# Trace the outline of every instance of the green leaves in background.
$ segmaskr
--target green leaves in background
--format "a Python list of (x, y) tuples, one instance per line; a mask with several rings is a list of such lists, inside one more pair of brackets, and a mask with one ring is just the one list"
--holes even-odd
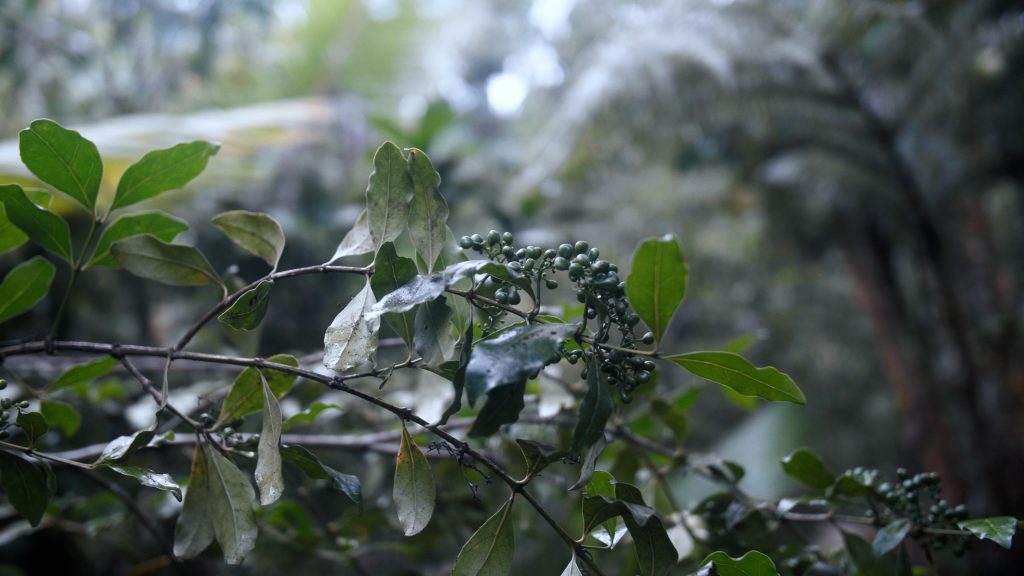
[(26, 312), (36, 305), (48, 292), (55, 274), (55, 268), (51, 263), (41, 256), (36, 256), (16, 266), (8, 273), (0, 284), (0, 323)]
[(181, 286), (200, 285), (214, 285), (226, 290), (223, 283), (203, 254), (194, 247), (167, 243), (147, 234), (128, 238), (115, 242), (111, 247), (111, 254), (126, 270), (138, 276), (171, 285)]
[(611, 389), (604, 374), (601, 370), (597, 355), (593, 353), (588, 361), (587, 374), (587, 391), (580, 404), (578, 422), (573, 434), (572, 452), (580, 452), (595, 444), (603, 436), (606, 423), (612, 412)]
[(687, 417), (684, 409), (661, 398), (655, 398), (651, 400), (651, 413), (667, 427), (672, 433), (677, 443), (682, 443), (687, 433), (688, 427)]
[(139, 466), (123, 464), (107, 464), (106, 467), (122, 475), (133, 478), (138, 481), (141, 485), (171, 493), (178, 501), (182, 501), (182, 495), (180, 486), (176, 483), (170, 475), (156, 472), (147, 468)]
[(275, 270), (286, 243), (284, 232), (279, 223), (268, 214), (238, 210), (221, 213), (212, 219), (213, 224), (223, 231), (231, 240), (244, 249), (263, 260)]
[(358, 477), (339, 472), (325, 465), (314, 455), (305, 448), (297, 445), (281, 446), (281, 454), (284, 460), (297, 466), (310, 478), (329, 481), (332, 487), (342, 492), (356, 504), (362, 506), (361, 484)]
[(835, 481), (834, 475), (827, 469), (819, 456), (806, 448), (799, 448), (780, 461), (781, 466), (786, 474), (806, 485), (819, 490), (824, 490), (830, 487)]
[(80, 426), (82, 418), (78, 411), (74, 409), (71, 405), (63, 402), (49, 401), (42, 401), (40, 404), (40, 412), (50, 426), (58, 429), (67, 437), (71, 437), (76, 433)]
[(262, 428), (257, 450), (258, 458), (254, 475), (259, 491), (261, 505), (270, 505), (279, 499), (284, 489), (280, 448), (282, 427), (282, 416), (280, 407), (274, 392), (270, 387), (266, 379), (260, 373), (264, 405), (262, 415)]
[(646, 505), (638, 489), (630, 484), (619, 482), (614, 484), (614, 498), (601, 494), (585, 497), (583, 503), (584, 530), (588, 533), (604, 522), (615, 517), (622, 517), (634, 541), (639, 571), (644, 576), (662, 576), (668, 573), (678, 560), (678, 554), (667, 533), (662, 522), (653, 509)]
[(1018, 520), (1012, 517), (1005, 516), (1003, 517), (995, 517), (980, 519), (967, 520), (958, 523), (959, 528), (969, 531), (979, 539), (988, 539), (1009, 550), (1012, 545), (1012, 539), (1018, 526)]
[(359, 215), (352, 229), (347, 233), (339, 244), (332, 256), (325, 264), (330, 264), (343, 257), (366, 254), (374, 252), (375, 246), (368, 227), (368, 217), (367, 210), (364, 209)]
[(369, 279), (363, 289), (347, 303), (345, 307), (334, 319), (325, 332), (324, 341), (325, 352), (323, 362), (324, 366), (335, 371), (345, 371), (373, 361), (377, 347), (379, 335), (380, 319), (376, 317), (367, 319), (366, 315), (376, 302), (371, 283)]
[(17, 247), (25, 242), (28, 238), (25, 234), (10, 221), (6, 214), (6, 210), (3, 203), (0, 201), (0, 255)]
[(110, 254), (110, 249), (113, 243), (126, 238), (147, 234), (165, 242), (171, 242), (182, 232), (188, 229), (188, 224), (182, 220), (160, 211), (149, 211), (119, 217), (102, 232), (92, 256), (86, 267), (96, 266), (115, 267), (119, 264)]
[[(387, 242), (381, 246), (376, 255), (374, 266), (374, 273), (370, 279), (370, 284), (373, 294), (379, 303), (381, 299), (397, 290), (417, 277), (417, 269), (415, 263), (410, 259), (398, 256), (393, 243)], [(411, 350), (414, 346), (415, 322), (415, 314), (411, 312), (387, 313), (383, 314), (384, 319), (406, 343)]]
[(367, 209), (367, 223), (370, 235), (375, 245), (379, 247), (398, 238), (406, 225), (408, 209), (407, 198), (412, 190), (411, 179), (406, 166), (406, 159), (401, 150), (391, 142), (386, 142), (376, 152), (373, 160), (374, 172), (370, 175), (368, 187), (366, 191)]
[(0, 190), (0, 203), (4, 204), (5, 212), (8, 219), (30, 239), (42, 247), (56, 254), (68, 262), (72, 262), (72, 248), (69, 228), (66, 222), (58, 215), (33, 203), (26, 195), (21, 187), (14, 185), (1, 185)]
[(754, 396), (773, 401), (783, 401), (804, 404), (806, 400), (802, 392), (789, 376), (772, 367), (757, 368), (741, 356), (727, 352), (695, 352), (664, 357), (675, 362), (693, 374), (725, 386), (743, 395)]
[(226, 564), (239, 565), (245, 557), (255, 546), (257, 531), (254, 510), (256, 495), (247, 477), (229, 460), (217, 450), (205, 443), (201, 443), (196, 449), (193, 459), (191, 479), (182, 510), (175, 529), (174, 554), (183, 558), (190, 558), (199, 554), (215, 540), (220, 544)]
[(460, 551), (452, 571), (452, 576), (502, 576), (510, 573), (515, 547), (515, 539), (512, 519), (510, 513), (513, 502), (511, 498), (473, 534)]
[(270, 294), (273, 284), (273, 280), (263, 280), (255, 287), (245, 292), (234, 301), (231, 306), (218, 316), (218, 320), (225, 325), (237, 330), (252, 330), (258, 327), (268, 310)]
[(515, 326), (490, 339), (479, 342), (473, 349), (466, 373), (466, 385), (467, 399), (472, 407), (480, 397), (500, 387), (525, 382), (536, 375), (545, 366), (559, 360), (559, 351), (563, 342), (576, 332), (577, 326), (568, 324), (536, 324)]
[(642, 242), (635, 251), (632, 262), (631, 272), (626, 280), (626, 292), (632, 307), (654, 334), (659, 343), (679, 305), (685, 296), (687, 284), (687, 269), (679, 244), (673, 236), (666, 236), (659, 239), (649, 239)]
[(447, 239), (447, 221), (449, 210), (447, 203), (439, 191), (441, 177), (434, 169), (427, 155), (420, 150), (412, 149), (409, 153), (408, 165), (412, 182), (413, 194), (409, 209), (409, 232), (413, 245), (425, 263), (425, 272), (433, 271), (436, 262), (444, 249)]
[(111, 211), (148, 199), (167, 191), (181, 188), (201, 173), (205, 168), (210, 158), (218, 152), (220, 146), (201, 141), (195, 141), (176, 145), (166, 149), (152, 151), (146, 154), (137, 162), (129, 167), (120, 178)]
[(119, 364), (118, 360), (110, 356), (103, 356), (103, 357), (86, 363), (71, 367), (59, 376), (57, 380), (50, 386), (49, 392), (54, 392), (61, 389), (74, 386), (78, 384), (90, 382), (110, 372), (113, 368)]
[(891, 522), (879, 530), (872, 545), (872, 553), (876, 558), (880, 557), (899, 546), (913, 526), (912, 522), (908, 519), (904, 518), (900, 518)]
[[(296, 375), (267, 368), (262, 369), (262, 376), (259, 368), (249, 367), (242, 371), (233, 383), (222, 404), (220, 416), (214, 427), (217, 428), (254, 412), (262, 410), (264, 405), (263, 392), (263, 381), (264, 377), (275, 398), (280, 399), (289, 392), (296, 379)], [(294, 367), (299, 367), (298, 359), (290, 355), (282, 354), (267, 358), (268, 363), (282, 364)]]
[(769, 557), (758, 551), (750, 551), (739, 558), (731, 558), (724, 552), (718, 551), (709, 555), (702, 561), (701, 566), (712, 564), (719, 576), (779, 576), (776, 567)]
[(331, 403), (315, 402), (301, 412), (295, 414), (287, 419), (282, 426), (282, 430), (286, 431), (292, 427), (299, 424), (308, 424), (313, 422), (324, 411), (333, 409), (339, 412), (343, 410), (340, 405)]
[(403, 424), (402, 438), (397, 456), (393, 492), (393, 496), (400, 523), (406, 536), (411, 536), (423, 530), (429, 522), (434, 511), (436, 491), (431, 469), (428, 461)]
[(28, 438), (28, 444), (33, 447), (39, 438), (49, 431), (50, 426), (45, 417), (41, 414), (37, 412), (19, 412), (16, 418), (16, 424), (25, 433)]
[(24, 457), (10, 452), (0, 451), (0, 484), (9, 502), (17, 512), (27, 519), (33, 527), (38, 525), (47, 507), (51, 495), (48, 485), (47, 473), (41, 468)]
[(80, 133), (64, 128), (52, 120), (42, 119), (33, 122), (19, 134), (19, 148), (22, 162), (39, 179), (71, 197), (91, 212), (95, 213), (95, 205), (102, 177), (103, 164), (95, 144), (83, 137)]

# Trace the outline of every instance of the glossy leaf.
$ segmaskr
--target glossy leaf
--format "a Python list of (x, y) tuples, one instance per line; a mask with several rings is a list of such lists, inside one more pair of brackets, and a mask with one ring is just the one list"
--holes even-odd
[(0, 204), (0, 254), (4, 253), (18, 247), (28, 240), (28, 237), (8, 219), (4, 205), (1, 201)]
[(36, 256), (16, 266), (8, 273), (0, 284), (0, 322), (6, 321), (28, 311), (44, 298), (48, 292), (55, 274), (55, 267), (43, 257)]
[[(415, 270), (415, 265), (411, 260), (402, 258), (397, 263), (386, 244), (378, 254), (374, 278), (381, 270), (390, 275), (396, 275), (396, 271), (401, 271), (400, 277), (381, 281), (381, 290), (374, 289), (379, 299), (369, 317), (390, 313), (399, 313), (408, 311), (418, 305), (433, 301), (442, 295), (445, 290), (463, 279), (479, 273), (489, 273), (506, 268), (491, 262), (478, 260), (458, 262), (447, 267), (443, 271), (425, 275), (410, 274), (410, 270)], [(390, 288), (385, 293), (384, 288)]]
[(601, 523), (620, 515), (634, 541), (638, 567), (642, 576), (662, 576), (668, 573), (678, 560), (678, 555), (674, 546), (669, 538), (662, 522), (651, 508), (645, 504), (639, 490), (632, 485), (620, 482), (615, 484), (615, 498), (601, 495), (585, 497), (583, 505), (584, 529), (588, 533)]
[(65, 371), (49, 388), (49, 392), (53, 392), (65, 388), (73, 386), (85, 382), (90, 382), (110, 372), (113, 368), (119, 364), (118, 360), (110, 356), (102, 356), (104, 357), (79, 365), (75, 366)]
[(108, 468), (118, 473), (135, 479), (142, 485), (171, 493), (178, 501), (182, 501), (182, 494), (180, 486), (176, 483), (170, 475), (156, 472), (147, 468), (139, 466), (122, 464), (109, 464)]
[(368, 226), (368, 218), (367, 211), (364, 209), (358, 217), (352, 229), (347, 233), (339, 244), (332, 256), (325, 264), (330, 264), (344, 257), (373, 253), (375, 249), (375, 245)]
[(727, 352), (694, 352), (666, 357), (697, 376), (713, 381), (748, 396), (757, 396), (766, 400), (791, 402), (801, 404), (805, 403), (805, 396), (789, 376), (772, 367), (757, 368), (741, 356)]
[[(238, 375), (223, 402), (219, 419), (215, 425), (216, 428), (262, 409), (264, 405), (263, 394), (263, 380), (257, 368), (249, 366)], [(297, 377), (296, 375), (268, 368), (263, 368), (263, 375), (275, 398), (280, 399), (290, 391)], [(282, 354), (272, 356), (266, 359), (267, 362), (295, 367), (299, 366), (298, 360), (290, 355)]]
[[(387, 242), (378, 251), (373, 263), (374, 271), (370, 279), (370, 287), (379, 304), (381, 300), (416, 277), (416, 263), (409, 259), (399, 256), (394, 244)], [(413, 347), (413, 338), (415, 334), (416, 314), (409, 312), (404, 312), (399, 314), (393, 313), (383, 315), (386, 322), (405, 342), (410, 349)], [(370, 312), (375, 312), (379, 309), (375, 303)], [(366, 316), (371, 317), (375, 315), (370, 313)]]
[(147, 153), (140, 160), (129, 167), (120, 178), (111, 210), (121, 208), (153, 197), (167, 191), (182, 188), (204, 170), (210, 158), (218, 152), (220, 146), (201, 141), (194, 141)]
[(295, 425), (312, 423), (320, 414), (326, 410), (331, 409), (342, 411), (342, 407), (336, 404), (330, 403), (315, 402), (306, 409), (301, 412), (290, 417), (286, 420), (282, 426), (282, 430), (286, 431)]
[(570, 452), (556, 448), (546, 444), (531, 440), (518, 438), (515, 440), (522, 452), (527, 465), (527, 476), (534, 476), (549, 465), (570, 456)]
[(284, 460), (297, 466), (310, 478), (329, 481), (334, 488), (342, 492), (351, 500), (358, 505), (362, 504), (361, 482), (356, 476), (339, 472), (325, 465), (314, 455), (302, 446), (291, 445), (281, 447), (281, 454)]
[(834, 475), (828, 471), (819, 456), (806, 448), (799, 448), (781, 460), (781, 465), (786, 474), (806, 485), (816, 489), (823, 490), (831, 486), (835, 481)]
[(135, 432), (131, 435), (120, 436), (109, 442), (102, 451), (101, 454), (93, 464), (95, 466), (103, 465), (122, 460), (130, 456), (140, 449), (148, 445), (153, 438), (155, 434), (153, 430), (143, 430)]
[(719, 576), (779, 576), (776, 567), (769, 557), (758, 551), (750, 551), (738, 558), (729, 557), (725, 552), (718, 551), (709, 555), (702, 561), (701, 567), (712, 563)]
[(460, 551), (452, 571), (452, 576), (504, 576), (510, 572), (515, 546), (514, 528), (510, 512), (513, 500), (509, 500), (474, 533)]
[(574, 554), (569, 564), (566, 567), (561, 574), (561, 576), (584, 576), (584, 574), (581, 570), (577, 564), (577, 560)]
[(18, 412), (16, 419), (16, 424), (25, 433), (28, 438), (28, 444), (33, 447), (39, 438), (49, 431), (50, 426), (45, 417), (38, 412)]
[(380, 322), (380, 318), (366, 319), (366, 314), (376, 302), (370, 281), (367, 282), (363, 289), (349, 301), (343, 310), (339, 312), (325, 332), (324, 341), (325, 351), (323, 361), (324, 366), (335, 371), (343, 372), (364, 364), (373, 362), (378, 344)]
[(286, 243), (284, 232), (279, 223), (269, 215), (262, 213), (238, 210), (221, 213), (212, 219), (213, 224), (223, 231), (231, 240), (244, 249), (263, 260), (273, 268), (276, 268)]
[(474, 347), (466, 373), (466, 390), (469, 403), (472, 407), (480, 397), (500, 387), (525, 382), (548, 364), (558, 361), (560, 345), (576, 332), (577, 326), (566, 324), (536, 324), (516, 326), (493, 338), (480, 342)]
[(36, 177), (71, 197), (91, 212), (95, 212), (95, 206), (103, 171), (103, 164), (96, 145), (75, 131), (69, 130), (47, 118), (33, 122), (19, 134), (19, 148), (22, 162)]
[(115, 267), (119, 264), (110, 253), (110, 249), (113, 243), (126, 238), (147, 234), (151, 235), (164, 242), (171, 242), (181, 233), (188, 229), (188, 224), (184, 221), (159, 211), (151, 211), (121, 216), (103, 231), (98, 241), (88, 265), (93, 266)]
[(896, 548), (902, 542), (913, 526), (910, 520), (905, 518), (901, 518), (891, 522), (879, 530), (872, 545), (872, 552), (875, 557), (879, 557)]
[(376, 152), (373, 160), (374, 170), (370, 175), (368, 187), (366, 191), (368, 228), (375, 245), (379, 247), (398, 238), (406, 226), (408, 209), (407, 200), (412, 190), (411, 179), (406, 166), (406, 159), (401, 150), (392, 143), (386, 142)]
[(0, 451), (0, 484), (11, 506), (33, 526), (37, 526), (46, 510), (51, 494), (46, 473), (41, 468), (22, 456), (6, 451)]
[(487, 399), (477, 415), (472, 426), (468, 432), (469, 437), (482, 437), (489, 436), (497, 432), (502, 425), (513, 423), (517, 421), (520, 413), (525, 406), (524, 398), (526, 383), (524, 381), (500, 386), (490, 391), (487, 395)]
[(262, 378), (262, 386), (264, 406), (262, 414), (262, 427), (257, 452), (258, 458), (254, 476), (259, 490), (261, 505), (270, 505), (279, 499), (284, 489), (284, 483), (280, 450), (282, 426), (282, 419), (281, 410), (277, 399), (266, 380)]
[(432, 472), (426, 457), (403, 425), (402, 438), (396, 460), (393, 496), (400, 523), (406, 536), (411, 536), (423, 530), (430, 521), (435, 506), (436, 492)]
[(67, 437), (71, 437), (76, 433), (80, 426), (82, 418), (78, 411), (69, 404), (63, 402), (49, 401), (42, 401), (40, 404), (40, 411), (46, 421), (50, 426), (59, 429)]
[(418, 308), (415, 319), (414, 347), (416, 352), (422, 359), (424, 364), (430, 366), (437, 366), (443, 363), (453, 354), (457, 338), (453, 336), (451, 317), (452, 313), (443, 296), (424, 304)]
[(596, 355), (592, 355), (588, 361), (587, 374), (587, 391), (580, 404), (578, 421), (573, 434), (572, 452), (580, 452), (590, 447), (603, 436), (606, 423), (612, 412), (611, 389), (604, 374), (600, 368), (599, 361)]
[(190, 478), (182, 508), (175, 527), (173, 551), (176, 557), (185, 559), (195, 557), (205, 550), (216, 539), (212, 519), (212, 510), (211, 501), (214, 497), (211, 490), (210, 481), (211, 472), (202, 444), (196, 446), (193, 455)]
[(968, 520), (957, 523), (959, 528), (969, 531), (979, 539), (988, 539), (1009, 550), (1012, 545), (1012, 539), (1018, 526), (1018, 520), (1012, 517), (1005, 516)]
[(413, 193), (409, 209), (409, 229), (411, 240), (419, 255), (423, 258), (426, 273), (433, 271), (436, 262), (444, 249), (447, 238), (447, 221), (449, 210), (447, 203), (439, 191), (441, 177), (434, 169), (427, 155), (420, 150), (412, 149), (409, 154), (408, 164), (412, 182)]
[(606, 446), (606, 442), (603, 435), (584, 453), (581, 466), (580, 476), (576, 483), (569, 487), (570, 491), (578, 490), (588, 485), (595, 473), (597, 461)]
[[(586, 484), (586, 497), (604, 496), (613, 499), (615, 498), (615, 478), (608, 472), (600, 470), (593, 472), (589, 480)], [(602, 522), (598, 525), (587, 522), (586, 512), (588, 508), (584, 507), (584, 525), (590, 525), (589, 534), (600, 541), (607, 541), (609, 548), (613, 547), (616, 541), (618, 522), (614, 517)]]
[(462, 404), (462, 398), (465, 386), (466, 372), (471, 355), (472, 350), (473, 328), (473, 322), (471, 316), (466, 325), (462, 340), (460, 354), (457, 367), (451, 380), (453, 384), (454, 392), (454, 396), (452, 402), (444, 411), (438, 423), (440, 425), (446, 424), (450, 417), (461, 410)]
[(166, 243), (149, 234), (130, 237), (116, 242), (111, 247), (111, 254), (118, 263), (131, 273), (141, 277), (176, 286), (212, 285), (224, 288), (223, 283), (203, 254), (191, 246)]
[(678, 242), (673, 236), (666, 236), (658, 239), (649, 239), (642, 242), (634, 253), (631, 272), (626, 280), (626, 292), (632, 307), (654, 334), (657, 341), (661, 341), (663, 335), (685, 295), (687, 286), (687, 268)]
[(272, 280), (263, 280), (255, 287), (247, 291), (232, 303), (230, 307), (218, 316), (218, 320), (225, 325), (237, 330), (253, 330), (259, 326), (268, 309), (271, 290), (274, 284)]
[(69, 262), (72, 260), (72, 248), (69, 228), (67, 223), (58, 215), (33, 203), (19, 186), (13, 185), (0, 185), (0, 203), (3, 203), (8, 220), (24, 233), (32, 241)]

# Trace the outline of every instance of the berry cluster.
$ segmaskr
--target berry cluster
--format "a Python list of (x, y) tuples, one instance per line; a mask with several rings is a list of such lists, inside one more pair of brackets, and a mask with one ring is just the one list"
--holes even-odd
[[(619, 276), (617, 265), (601, 258), (599, 250), (582, 241), (561, 244), (557, 249), (545, 249), (537, 246), (515, 247), (512, 233), (492, 230), (485, 237), (478, 234), (462, 237), (458, 243), (463, 249), (476, 251), (493, 261), (505, 264), (510, 271), (525, 278), (539, 290), (542, 285), (551, 290), (558, 288), (559, 282), (551, 276), (563, 271), (575, 288), (577, 300), (584, 305), (585, 321), (596, 321), (595, 341), (598, 345), (610, 343), (613, 328), (618, 330), (619, 338), (615, 345), (608, 347), (595, 346), (585, 352), (579, 349), (563, 350), (563, 356), (573, 365), (585, 356), (598, 355), (597, 363), (611, 385), (619, 388), (622, 402), (631, 402), (633, 392), (639, 385), (650, 381), (655, 364), (641, 355), (632, 354), (628, 351), (638, 349), (638, 342), (653, 344), (654, 336), (650, 331), (638, 339), (634, 334), (634, 328), (640, 321), (640, 317), (632, 311), (625, 290), (625, 284)], [(484, 290), (494, 290), (494, 300), (503, 305), (518, 305), (521, 301), (520, 286), (489, 277), (480, 287)]]
[[(0, 400), (0, 440), (8, 438), (10, 434), (8, 429), (12, 424), (9, 410), (14, 407), (20, 412), (29, 408), (29, 402), (25, 400), (17, 402), (7, 397), (5, 397)], [(0, 391), (5, 390), (8, 384), (6, 380), (0, 378)]]
[(938, 550), (949, 546), (955, 554), (962, 555), (969, 543), (968, 539), (952, 534), (944, 533), (955, 531), (957, 522), (964, 520), (968, 517), (968, 510), (963, 504), (952, 507), (941, 497), (941, 478), (936, 472), (922, 473), (912, 476), (903, 468), (898, 468), (897, 473), (897, 482), (892, 484), (887, 482), (880, 484), (876, 491), (877, 496), (885, 505), (893, 518), (905, 518), (910, 520), (914, 527), (909, 534), (927, 548)]

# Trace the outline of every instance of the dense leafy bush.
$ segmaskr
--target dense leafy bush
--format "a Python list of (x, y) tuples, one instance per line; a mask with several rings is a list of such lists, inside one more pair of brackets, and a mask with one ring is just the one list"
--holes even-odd
[[(48, 335), (3, 344), (0, 357), (81, 353), (92, 356), (41, 389), (19, 380), (1, 400), (0, 482), (11, 506), (33, 526), (75, 511), (75, 498), (62, 498), (55, 469), (80, 471), (117, 496), (160, 543), (163, 530), (113, 477), (121, 475), (182, 501), (166, 561), (195, 558), (216, 542), (226, 563), (241, 564), (264, 536), (328, 554), (351, 545), (316, 535), (308, 512), (287, 497), (286, 472), (291, 467), (309, 477), (300, 488), (337, 490), (359, 508), (386, 509), (406, 536), (444, 529), (434, 517), (446, 492), (463, 490), (447, 480), (455, 469), (473, 492), (497, 479), (508, 493), (451, 560), (439, 560), (455, 574), (509, 574), (515, 557), (518, 509), (529, 508), (564, 544), (564, 574), (911, 574), (911, 565), (948, 548), (960, 555), (976, 536), (1009, 548), (1018, 521), (1010, 516), (970, 520), (966, 509), (942, 501), (941, 479), (935, 473), (910, 474), (901, 469), (888, 481), (878, 470), (856, 468), (836, 475), (811, 451), (799, 448), (780, 462), (784, 472), (807, 487), (807, 495), (775, 502), (758, 498), (738, 486), (745, 469), (735, 462), (689, 453), (680, 447), (698, 390), (668, 390), (657, 385), (659, 371), (676, 367), (721, 385), (730, 394), (803, 405), (805, 395), (787, 375), (772, 367), (756, 367), (740, 355), (743, 341), (726, 350), (679, 353), (661, 349), (661, 339), (686, 293), (687, 269), (680, 246), (672, 236), (647, 240), (637, 246), (627, 275), (584, 240), (548, 248), (517, 244), (513, 233), (493, 231), (456, 238), (446, 224), (448, 211), (438, 176), (424, 152), (385, 144), (377, 151), (366, 194), (366, 209), (326, 263), (278, 271), (286, 240), (280, 224), (267, 214), (236, 210), (219, 214), (211, 222), (241, 249), (270, 266), (263, 277), (235, 286), (193, 246), (172, 243), (188, 224), (163, 212), (122, 210), (190, 182), (219, 148), (201, 141), (149, 153), (123, 173), (109, 207), (98, 201), (103, 164), (93, 143), (51, 121), (39, 120), (21, 134), (21, 158), (34, 175), (88, 212), (89, 227), (75, 244), (67, 221), (49, 208), (51, 192), (0, 185), (0, 247), (9, 252), (29, 240), (52, 256), (33, 255), (9, 272), (0, 286), (0, 322), (22, 315), (47, 298), (58, 271), (52, 259), (68, 270)], [(63, 340), (56, 334), (79, 277), (117, 266), (143, 278), (177, 286), (210, 286), (222, 297), (170, 346)], [(352, 274), (364, 284), (326, 329), (322, 371), (289, 354), (251, 357), (188, 350), (195, 337), (216, 319), (231, 336), (259, 328), (273, 296), (290, 277)], [(385, 429), (346, 441), (348, 447), (396, 452), (390, 503), (366, 502), (358, 470), (338, 471), (287, 432), (337, 408), (318, 394), (337, 390), (395, 418), (361, 423)], [(49, 451), (54, 435), (73, 437), (83, 421), (75, 405), (92, 382), (120, 369), (152, 397), (157, 416), (152, 427), (115, 438), (97, 450)], [(385, 388), (400, 371), (428, 371), (452, 383), (454, 399), (435, 423), (363, 385), (367, 380)], [(244, 368), (233, 382), (199, 409), (187, 410), (173, 402), (172, 376), (181, 361)], [(724, 489), (686, 510), (677, 502), (671, 477), (679, 471), (705, 477)], [(523, 412), (543, 391), (538, 378), (553, 380), (577, 414), (572, 420)], [(142, 456), (185, 444), (194, 450), (186, 490), (153, 460)], [(826, 550), (801, 537), (800, 524), (831, 524), (846, 545), (840, 550)], [(560, 519), (536, 493), (569, 482), (569, 499), (582, 514)], [(282, 401), (301, 379), (321, 386), (302, 411), (284, 418)], [(550, 442), (507, 434), (527, 419), (538, 425)], [(163, 360), (162, 379), (152, 382), (136, 364), (146, 356)], [(398, 344), (409, 352), (395, 362), (377, 360), (384, 347)], [(378, 514), (352, 515), (364, 534), (383, 520)], [(334, 265), (335, 260), (373, 254), (368, 266)], [(514, 439), (523, 463), (509, 462), (501, 447)], [(569, 481), (559, 463), (579, 466)], [(247, 419), (258, 421), (258, 433), (244, 431)], [(549, 303), (570, 293), (576, 302)], [(380, 339), (385, 325), (397, 339)], [(449, 464), (431, 465), (434, 452)], [(627, 533), (633, 544), (619, 546)]]

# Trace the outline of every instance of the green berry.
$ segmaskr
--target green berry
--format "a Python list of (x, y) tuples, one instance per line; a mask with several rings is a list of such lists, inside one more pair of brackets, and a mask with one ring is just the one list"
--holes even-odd
[(0, 379), (0, 390), (2, 390), (6, 389), (8, 384), (6, 380), (4, 379)]
[(502, 235), (502, 242), (505, 244), (512, 244), (514, 239), (512, 233), (506, 231)]
[(548, 249), (543, 252), (543, 259), (546, 260), (550, 260), (556, 257), (556, 251), (553, 249)]
[(577, 254), (582, 254), (588, 251), (590, 245), (585, 241), (579, 241), (575, 243), (574, 249)]
[(28, 400), (24, 400), (20, 402), (19, 401), (18, 408), (23, 410), (28, 409), (30, 404)]
[(528, 258), (524, 261), (523, 265), (525, 270), (531, 270), (535, 267), (536, 261), (532, 258)]
[(508, 303), (512, 305), (518, 305), (521, 301), (520, 295), (518, 291), (514, 291), (509, 294)]
[(546, 279), (545, 282), (546, 286), (549, 290), (553, 290), (557, 289), (559, 285), (557, 281), (553, 279)]
[(574, 254), (574, 250), (572, 245), (566, 243), (562, 244), (558, 247), (558, 255), (564, 258), (568, 259)]
[(490, 245), (498, 244), (501, 239), (500, 234), (495, 230), (489, 230), (487, 237), (487, 243)]
[(592, 260), (596, 260), (599, 258), (600, 254), (599, 250), (596, 248), (590, 248), (588, 252), (588, 257)]
[(570, 277), (574, 276), (579, 277), (583, 272), (583, 268), (578, 262), (574, 262), (569, 265), (568, 269)]
[(474, 234), (470, 237), (471, 239), (473, 244), (477, 246), (478, 246), (482, 245), (484, 241), (483, 237), (479, 234)]
[(523, 267), (522, 266), (519, 262), (514, 261), (507, 264), (507, 268), (512, 271), (517, 273), (521, 271)]
[(560, 256), (555, 259), (553, 265), (556, 270), (568, 270), (570, 266), (569, 261), (564, 257)]
[(655, 339), (653, 332), (647, 332), (642, 336), (641, 340), (643, 343), (649, 345), (654, 343)]

